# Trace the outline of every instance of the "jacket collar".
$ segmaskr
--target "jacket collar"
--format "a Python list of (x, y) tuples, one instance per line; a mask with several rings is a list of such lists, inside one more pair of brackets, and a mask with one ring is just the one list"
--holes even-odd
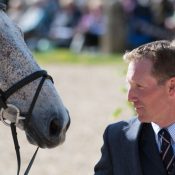
[(138, 175), (142, 175), (141, 167), (139, 157), (139, 153), (138, 140), (141, 127), (142, 126), (139, 120), (138, 119), (134, 119), (130, 121), (128, 126), (125, 128), (124, 129), (124, 133), (123, 138), (124, 144), (126, 147), (125, 151), (127, 151), (123, 154), (127, 154), (127, 157), (128, 161), (126, 162), (129, 168), (130, 174)]

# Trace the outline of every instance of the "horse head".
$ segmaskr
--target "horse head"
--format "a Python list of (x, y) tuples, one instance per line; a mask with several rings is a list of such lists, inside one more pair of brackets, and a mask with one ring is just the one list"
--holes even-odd
[[(32, 81), (25, 85), (15, 90), (15, 92), (10, 94), (5, 101), (8, 106), (7, 110), (4, 110), (2, 119), (3, 118), (9, 119), (9, 116), (13, 116), (14, 108), (19, 110), (19, 114), (22, 119), (17, 123), (16, 122), (17, 127), (22, 128), (25, 132), (28, 139), (30, 143), (37, 145), (42, 148), (49, 148), (54, 147), (58, 145), (63, 142), (65, 138), (65, 134), (69, 126), (70, 122), (69, 114), (67, 110), (64, 106), (61, 99), (53, 85), (51, 78), (47, 79), (48, 77), (46, 73), (43, 73), (43, 75), (39, 76)], [(21, 31), (16, 25), (6, 14), (3, 10), (0, 10), (0, 76), (0, 89), (4, 94), (12, 87), (26, 77), (29, 77), (37, 72), (42, 72), (40, 67), (35, 61), (30, 51), (26, 45)], [(22, 114), (27, 113), (31, 106), (31, 104), (36, 95), (36, 92), (41, 81), (43, 76), (45, 77), (42, 86), (41, 86), (34, 104), (31, 115), (29, 119), (27, 114), (25, 119)]]

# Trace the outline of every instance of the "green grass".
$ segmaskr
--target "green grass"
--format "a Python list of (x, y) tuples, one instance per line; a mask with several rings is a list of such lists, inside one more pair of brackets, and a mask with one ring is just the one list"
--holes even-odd
[(120, 54), (111, 54), (93, 53), (84, 52), (78, 54), (66, 49), (54, 49), (56, 50), (52, 50), (45, 52), (35, 52), (33, 53), (38, 63), (45, 64), (53, 64), (62, 63), (81, 64), (118, 64), (123, 62), (122, 59), (122, 55)]

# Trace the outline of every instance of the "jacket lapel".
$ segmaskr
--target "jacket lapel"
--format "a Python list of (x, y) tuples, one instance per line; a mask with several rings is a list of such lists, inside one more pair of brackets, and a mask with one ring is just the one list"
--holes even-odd
[(140, 163), (139, 156), (138, 141), (138, 137), (141, 126), (141, 124), (138, 119), (136, 119), (132, 121), (127, 128), (124, 129), (123, 141), (124, 141), (125, 148), (123, 154), (127, 156), (127, 160), (129, 160), (126, 162), (128, 169), (129, 167), (130, 174), (138, 175), (142, 175), (142, 173)]
[(122, 153), (127, 156), (127, 160), (129, 160), (126, 162), (128, 169), (129, 167), (130, 174), (138, 175), (142, 175), (143, 174), (142, 172), (139, 154), (139, 143), (141, 140), (141, 145), (143, 150), (149, 159), (149, 163), (153, 164), (153, 167), (157, 169), (158, 174), (163, 175), (167, 174), (166, 173), (162, 163), (156, 143), (154, 133), (151, 124), (141, 124), (139, 120), (138, 119), (134, 119), (129, 125), (129, 126), (124, 129), (124, 133), (123, 138), (122, 138), (124, 142), (125, 148), (124, 147), (125, 152)]
[(140, 139), (142, 148), (141, 148), (147, 157), (148, 157), (150, 164), (153, 164), (153, 167), (156, 168), (160, 175), (161, 174), (166, 174), (166, 172), (164, 168), (163, 163), (159, 154), (159, 152), (156, 141), (155, 142), (155, 137), (154, 132), (152, 128), (151, 124), (143, 124), (142, 129), (142, 131)]

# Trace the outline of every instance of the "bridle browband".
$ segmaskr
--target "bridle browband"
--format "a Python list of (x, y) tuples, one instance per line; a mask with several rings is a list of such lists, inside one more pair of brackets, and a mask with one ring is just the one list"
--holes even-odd
[[(51, 76), (47, 74), (48, 73), (44, 70), (39, 70), (29, 75), (21, 80), (5, 91), (2, 91), (0, 88), (0, 101), (1, 119), (5, 124), (10, 126), (13, 138), (15, 148), (17, 159), (18, 167), (17, 171), (17, 175), (19, 175), (20, 171), (21, 160), (20, 155), (20, 149), (17, 137), (16, 127), (20, 121), (21, 120), (25, 121), (24, 122), (24, 130), (28, 125), (32, 116), (32, 112), (34, 108), (35, 104), (40, 92), (45, 80), (48, 79), (50, 79), (53, 83), (53, 80)], [(37, 79), (40, 78), (41, 78), (40, 82), (37, 88), (32, 101), (30, 105), (29, 109), (27, 113), (21, 113), (21, 116), (19, 109), (15, 106), (11, 104), (7, 104), (7, 100), (10, 96), (23, 87), (28, 84)], [(3, 116), (5, 110), (6, 110), (11, 107), (16, 110), (16, 118), (12, 121), (10, 121), (10, 124), (5, 122), (6, 118), (5, 120)], [(38, 146), (24, 174), (25, 175), (27, 175), (32, 165), (39, 148)]]

